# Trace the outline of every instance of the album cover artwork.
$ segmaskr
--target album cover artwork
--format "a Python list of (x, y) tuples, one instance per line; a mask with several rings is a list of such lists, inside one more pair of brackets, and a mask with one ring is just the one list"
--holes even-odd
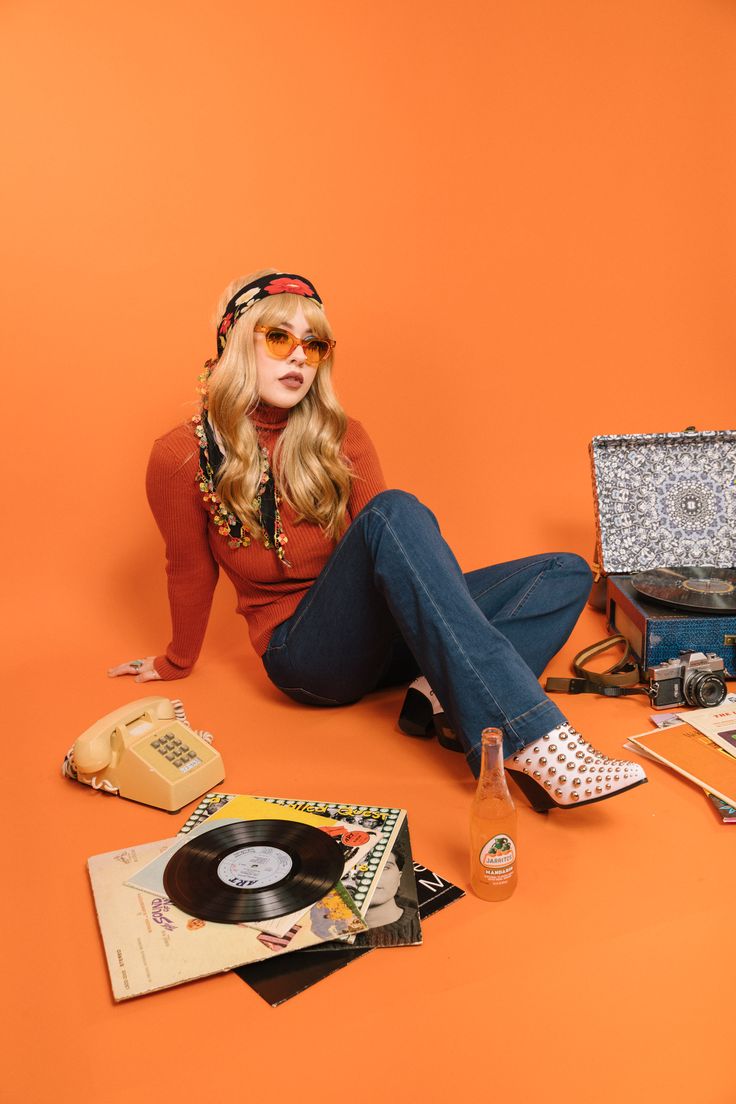
[[(316, 827), (321, 827), (339, 841), (343, 849), (344, 861), (343, 884), (362, 913), (382, 870), (388, 844), (392, 841), (406, 815), (404, 810), (374, 810), (370, 816), (357, 813), (354, 806), (330, 805), (294, 799), (267, 798), (236, 795), (223, 807), (215, 811), (210, 818), (211, 822), (227, 817), (269, 816), (287, 821), (299, 820)], [(267, 930), (283, 935), (298, 917), (284, 918), (281, 926), (268, 923)]]
[[(350, 946), (354, 949), (412, 945), (420, 944), (422, 940), (417, 888), (408, 825), (408, 821), (404, 820), (389, 853), (369, 904), (361, 912), (368, 926), (368, 930), (355, 937)], [(343, 951), (344, 947), (335, 948), (328, 944), (322, 944), (319, 948), (320, 953), (329, 953), (336, 949)]]
[[(199, 808), (209, 814), (203, 819), (192, 814), (185, 824), (186, 833), (182, 832), (169, 853), (159, 857), (127, 884), (164, 896), (164, 869), (176, 851), (185, 846), (187, 839), (207, 833), (216, 825), (233, 824), (260, 819), (272, 819), (286, 824), (298, 822), (320, 828), (339, 842), (343, 852), (344, 878), (355, 865), (363, 863), (382, 836), (376, 829), (356, 829), (354, 824), (336, 821), (323, 815), (315, 815), (304, 810), (280, 805), (245, 795), (217, 795), (214, 801), (203, 800)], [(278, 938), (285, 939), (301, 917), (303, 910), (280, 917), (251, 921), (251, 925)]]
[[(422, 926), (419, 922), (416, 881), (407, 819), (399, 817), (390, 852), (386, 854), (380, 877), (376, 880), (370, 902), (360, 910), (370, 930), (355, 937), (355, 946), (404, 946), (422, 942)], [(262, 799), (237, 796), (226, 803), (214, 802), (216, 812), (209, 818), (195, 822), (192, 816), (186, 823), (186, 833), (176, 847), (182, 848), (187, 840), (211, 830), (213, 824), (236, 824), (232, 814), (257, 814), (259, 808), (278, 811), (280, 817), (303, 817), (310, 825), (333, 824), (351, 830), (351, 837), (362, 846), (350, 849), (348, 870), (343, 871), (342, 883), (354, 899), (354, 886), (357, 879), (353, 877), (350, 866), (366, 867), (363, 836), (378, 834), (373, 825), (379, 819), (375, 816), (368, 818), (352, 809), (352, 821), (334, 821), (322, 814), (314, 815), (302, 808), (264, 803)], [(134, 881), (138, 887), (163, 892), (162, 869), (175, 849), (156, 860)], [(269, 932), (274, 929), (267, 920), (258, 926)], [(335, 948), (327, 946), (326, 953)]]
[[(297, 995), (376, 948), (379, 944), (360, 946), (344, 944), (340, 947), (330, 944), (330, 948), (319, 954), (312, 954), (313, 947), (303, 951), (298, 951), (277, 960), (263, 961), (237, 968), (233, 971), (267, 1002), (274, 1007)], [(417, 890), (419, 919), (423, 921), (465, 895), (461, 888), (416, 861), (413, 866)]]
[(219, 972), (247, 963), (284, 954), (322, 942), (350, 936), (366, 928), (351, 899), (338, 882), (336, 888), (312, 905), (286, 938), (278, 939), (243, 923), (221, 923), (197, 918), (179, 909), (165, 896), (157, 896), (135, 889), (125, 883), (143, 867), (170, 849), (176, 839), (168, 839), (91, 857), (87, 862), (114, 998), (122, 1000)]
[(681, 720), (692, 725), (731, 756), (736, 758), (736, 706), (727, 698), (718, 708), (709, 707), (700, 709), (689, 710), (678, 714)]
[(719, 820), (723, 824), (736, 824), (736, 808), (715, 795), (705, 790), (706, 795), (713, 807)]
[(349, 825), (357, 834), (378, 833), (378, 837), (368, 853), (343, 875), (342, 882), (363, 915), (368, 907), (381, 875), (387, 856), (406, 817), (406, 810), (392, 808), (307, 800), (266, 797), (249, 797), (215, 792), (206, 795), (181, 828), (179, 833), (187, 834), (209, 817), (215, 816), (224, 818), (232, 816), (232, 810), (239, 807), (231, 802), (244, 800), (261, 802), (292, 811), (285, 815), (302, 814), (308, 817), (325, 818)]

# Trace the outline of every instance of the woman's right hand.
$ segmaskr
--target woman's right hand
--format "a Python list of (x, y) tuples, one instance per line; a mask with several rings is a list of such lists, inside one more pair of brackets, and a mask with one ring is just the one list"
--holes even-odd
[(109, 668), (107, 673), (109, 677), (129, 676), (133, 676), (135, 682), (140, 683), (151, 681), (161, 680), (161, 676), (156, 671), (154, 667), (155, 656), (150, 656), (143, 659), (123, 663), (115, 667)]

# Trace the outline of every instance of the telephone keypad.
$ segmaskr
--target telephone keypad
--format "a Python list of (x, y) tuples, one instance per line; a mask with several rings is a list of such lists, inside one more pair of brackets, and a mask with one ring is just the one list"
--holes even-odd
[(160, 755), (172, 763), (176, 768), (186, 772), (201, 763), (196, 752), (188, 747), (183, 741), (172, 734), (167, 733), (152, 742), (151, 747), (157, 750)]

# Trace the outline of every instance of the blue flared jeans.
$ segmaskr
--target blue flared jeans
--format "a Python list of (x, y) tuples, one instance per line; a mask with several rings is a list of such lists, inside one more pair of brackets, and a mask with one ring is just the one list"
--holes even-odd
[(490, 725), (504, 730), (504, 755), (509, 755), (566, 720), (556, 705), (544, 694), (537, 677), (568, 637), (589, 594), (591, 571), (579, 556), (563, 553), (531, 556), (463, 574), (433, 515), (414, 495), (392, 489), (376, 495), (355, 518), (321, 572), (292, 615), (275, 629), (262, 659), (270, 680), (292, 699), (307, 704), (329, 706), (351, 703), (379, 688), (413, 680), (420, 672), (428, 679), (461, 742), (473, 774), (479, 773), (481, 731)]

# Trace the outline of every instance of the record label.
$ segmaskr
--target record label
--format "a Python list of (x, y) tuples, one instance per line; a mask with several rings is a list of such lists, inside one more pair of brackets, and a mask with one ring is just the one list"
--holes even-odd
[(292, 860), (287, 853), (279, 848), (268, 846), (252, 846), (239, 849), (226, 857), (217, 865), (217, 874), (222, 882), (235, 888), (255, 889), (270, 886), (282, 880), (291, 870), (293, 866)]

